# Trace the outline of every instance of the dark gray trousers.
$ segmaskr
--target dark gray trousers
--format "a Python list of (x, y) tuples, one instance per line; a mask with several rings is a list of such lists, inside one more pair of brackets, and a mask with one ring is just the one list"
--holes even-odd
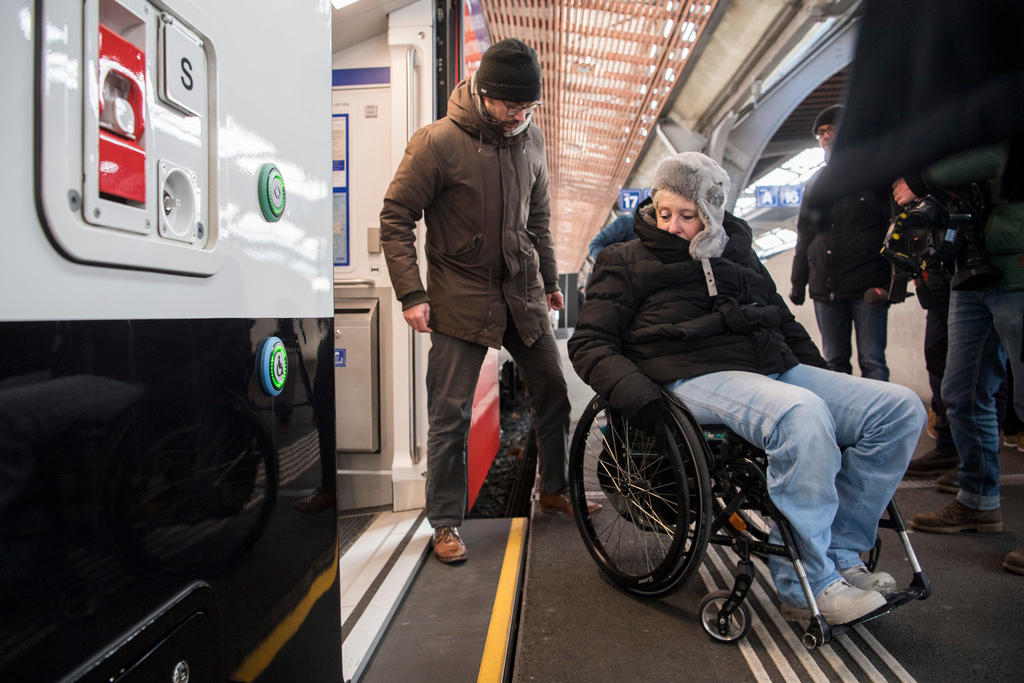
[[(467, 446), (473, 399), (481, 365), (488, 347), (433, 331), (431, 339), (426, 380), (428, 415), (426, 498), (426, 516), (433, 527), (461, 525), (465, 517), (468, 493), (467, 468)], [(567, 488), (567, 452), (570, 406), (554, 337), (549, 331), (529, 347), (524, 344), (514, 326), (509, 324), (502, 342), (516, 363), (527, 388), (532, 419), (538, 442), (538, 460), (543, 493), (563, 494)]]

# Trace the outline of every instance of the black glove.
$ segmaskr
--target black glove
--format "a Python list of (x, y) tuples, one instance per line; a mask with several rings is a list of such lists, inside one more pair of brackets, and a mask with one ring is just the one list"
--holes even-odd
[(659, 398), (644, 405), (634, 416), (629, 419), (630, 424), (651, 436), (660, 437), (665, 434), (664, 430), (665, 426), (672, 424), (673, 418), (669, 409), (664, 400)]
[(802, 286), (798, 287), (794, 285), (789, 295), (789, 298), (792, 303), (799, 306), (805, 302), (805, 288)]

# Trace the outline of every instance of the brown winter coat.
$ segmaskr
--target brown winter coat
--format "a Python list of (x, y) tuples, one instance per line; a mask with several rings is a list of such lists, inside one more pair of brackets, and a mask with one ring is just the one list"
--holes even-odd
[[(430, 327), (435, 331), (482, 345), (500, 347), (509, 311), (524, 342), (530, 345), (548, 329), (546, 293), (557, 291), (557, 269), (549, 226), (548, 178), (543, 133), (533, 124), (514, 137), (505, 137), (502, 130), (487, 123), (472, 100), (468, 81), (458, 84), (449, 99), (447, 116), (415, 132), (384, 198), (381, 214), (381, 238), (395, 294), (405, 309), (423, 302), (430, 303)], [(423, 214), (426, 226), (427, 288), (423, 286), (417, 263), (414, 227)]]

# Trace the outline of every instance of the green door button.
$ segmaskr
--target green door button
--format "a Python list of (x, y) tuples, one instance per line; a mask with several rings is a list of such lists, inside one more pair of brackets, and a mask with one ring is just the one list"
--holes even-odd
[(269, 336), (262, 341), (257, 350), (257, 372), (261, 387), (265, 393), (271, 396), (278, 396), (282, 391), (287, 380), (288, 370), (287, 352), (281, 339), (275, 336)]
[(265, 219), (270, 222), (277, 222), (284, 213), (286, 202), (286, 196), (283, 178), (277, 167), (271, 163), (265, 163), (260, 168), (258, 180), (258, 192), (260, 207)]

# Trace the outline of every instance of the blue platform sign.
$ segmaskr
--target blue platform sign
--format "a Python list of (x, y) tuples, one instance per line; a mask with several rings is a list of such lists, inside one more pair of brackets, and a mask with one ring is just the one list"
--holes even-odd
[(803, 185), (788, 185), (784, 186), (755, 186), (755, 193), (756, 207), (761, 208), (778, 207), (799, 206), (802, 200), (803, 189)]
[(775, 207), (779, 205), (778, 186), (757, 186), (755, 189), (756, 208)]
[(346, 367), (346, 348), (335, 348), (334, 361), (335, 367)]
[(631, 212), (636, 209), (639, 204), (651, 194), (651, 188), (634, 188), (632, 189), (623, 189), (619, 191), (618, 207), (620, 211), (624, 211)]
[(780, 206), (798, 206), (802, 203), (803, 186), (781, 186), (779, 189), (779, 200)]

